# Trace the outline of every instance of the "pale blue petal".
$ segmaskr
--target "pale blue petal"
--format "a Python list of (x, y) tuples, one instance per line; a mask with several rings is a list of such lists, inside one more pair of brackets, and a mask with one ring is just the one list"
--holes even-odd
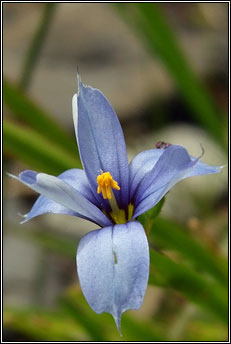
[(77, 213), (53, 201), (42, 195), (38, 197), (38, 198), (35, 202), (30, 211), (25, 215), (24, 216), (25, 220), (24, 220), (20, 223), (24, 223), (35, 217), (48, 213), (62, 214), (67, 215), (81, 217), (80, 214)]
[(154, 149), (150, 150), (144, 151), (135, 156), (131, 162), (129, 163), (130, 181), (130, 200), (132, 201), (138, 186), (144, 177), (155, 165), (164, 151), (164, 149)]
[(154, 206), (176, 183), (184, 177), (187, 172), (195, 166), (199, 159), (192, 160), (185, 148), (177, 145), (172, 145), (164, 150), (164, 152), (159, 159), (152, 170), (146, 174), (140, 183), (137, 189), (135, 196), (135, 207), (134, 218), (148, 210)]
[[(141, 182), (147, 173), (151, 171), (159, 159), (161, 155), (165, 152), (165, 149), (153, 149), (151, 150), (144, 151), (135, 156), (133, 160), (129, 163), (130, 179), (130, 199), (133, 203), (134, 199), (134, 196), (136, 193), (138, 186)], [(209, 174), (220, 173), (222, 166), (210, 166), (200, 161), (198, 161), (193, 167), (193, 168), (185, 172), (185, 175), (181, 178), (184, 179), (193, 176), (197, 176)], [(196, 158), (190, 155), (191, 160), (195, 160)]]
[(185, 148), (175, 145), (173, 145), (164, 150), (164, 152), (156, 163), (154, 168), (145, 174), (139, 185), (135, 194), (135, 207), (134, 218), (145, 212), (154, 206), (176, 183), (183, 179), (194, 176), (204, 175), (218, 173), (222, 170), (222, 166), (210, 166), (189, 155)]
[(120, 331), (120, 319), (123, 312), (130, 309), (139, 309), (142, 304), (148, 280), (149, 272), (149, 249), (147, 239), (142, 225), (138, 222), (128, 222), (130, 223), (112, 226), (90, 232), (83, 237), (79, 244), (77, 252), (77, 268), (81, 287), (85, 297), (91, 308), (97, 313), (107, 312), (112, 314)]
[[(126, 147), (122, 130), (118, 119), (112, 107), (100, 90), (83, 85), (79, 78), (79, 93), (73, 97), (73, 115), (75, 128), (79, 150), (82, 162), (93, 191), (96, 193), (97, 189), (97, 184), (96, 180), (101, 171), (110, 172), (114, 180), (117, 181), (121, 189), (120, 191), (114, 191), (115, 195), (120, 207), (126, 206), (128, 201), (128, 164)], [(97, 195), (100, 203), (107, 204), (101, 195)]]
[(19, 174), (19, 177), (12, 176), (23, 183), (28, 186), (35, 191), (45, 196), (55, 202), (60, 204), (64, 207), (69, 209), (74, 212), (102, 226), (106, 226), (111, 224), (111, 221), (103, 214), (99, 208), (98, 208), (88, 200), (79, 192), (62, 180), (56, 177), (47, 174), (34, 172), (36, 171), (27, 170)]
[[(92, 203), (97, 205), (97, 201), (93, 195), (87, 179), (84, 171), (79, 169), (71, 169), (62, 173), (57, 177), (65, 182), (70, 185)], [(61, 205), (42, 195), (37, 199), (32, 208), (28, 214), (26, 214), (25, 219), (22, 223), (23, 223), (35, 217), (46, 213), (50, 213), (63, 214), (81, 217), (86, 218), (79, 214)]]
[[(221, 171), (224, 166), (211, 166), (204, 163), (200, 161), (198, 161), (191, 169), (187, 171), (182, 179), (189, 178), (187, 177), (206, 175), (211, 174), (215, 174), (221, 172)], [(195, 158), (191, 156), (192, 159), (196, 159)]]

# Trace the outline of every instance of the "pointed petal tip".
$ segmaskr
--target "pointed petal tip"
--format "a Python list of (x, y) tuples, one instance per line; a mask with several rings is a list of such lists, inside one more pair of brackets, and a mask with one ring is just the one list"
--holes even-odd
[(15, 179), (28, 185), (28, 184), (31, 185), (35, 183), (36, 182), (36, 178), (38, 173), (34, 171), (30, 170), (26, 170), (22, 172), (17, 176), (16, 176), (10, 173), (6, 172), (6, 174), (10, 177)]
[(79, 92), (81, 81), (81, 77), (77, 66), (77, 80), (78, 86), (78, 90)]
[(84, 85), (83, 84), (81, 80), (81, 78), (78, 66), (76, 67), (77, 69), (77, 75), (76, 73), (77, 79), (77, 85), (78, 91), (77, 96), (79, 96), (81, 90)]
[(121, 317), (122, 313), (119, 314), (116, 312), (112, 314), (113, 317), (117, 328), (120, 335), (120, 337), (122, 337), (121, 328)]
[(80, 74), (78, 65), (76, 66), (77, 78), (80, 78)]
[(26, 218), (25, 220), (19, 222), (20, 225), (25, 224), (23, 223), (27, 222)]
[(224, 164), (226, 165), (217, 166), (218, 172), (218, 173), (222, 171), (224, 169), (222, 168), (228, 167), (228, 164)]
[(80, 92), (84, 90), (83, 89), (88, 87), (88, 88), (91, 86), (86, 85), (83, 83), (82, 82), (81, 77), (79, 72), (77, 72), (77, 79), (78, 91), (77, 96), (80, 96)]
[(7, 176), (12, 177), (10, 178), (18, 179), (18, 177), (8, 172), (5, 172)]
[(21, 221), (20, 220), (20, 224), (23, 224), (28, 221), (27, 216), (28, 216), (28, 212), (27, 214), (22, 214), (18, 212), (17, 215), (21, 217), (22, 218), (24, 219)]

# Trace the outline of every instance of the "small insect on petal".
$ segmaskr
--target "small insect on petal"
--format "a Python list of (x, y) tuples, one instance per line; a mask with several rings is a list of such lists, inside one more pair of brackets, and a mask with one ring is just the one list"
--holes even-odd
[(169, 143), (167, 143), (163, 141), (158, 141), (156, 144), (156, 148), (159, 149), (165, 149), (169, 147), (170, 146), (172, 145)]

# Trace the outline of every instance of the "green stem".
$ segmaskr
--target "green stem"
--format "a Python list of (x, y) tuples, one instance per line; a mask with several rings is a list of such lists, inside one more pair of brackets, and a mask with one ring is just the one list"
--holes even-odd
[(46, 3), (44, 7), (43, 13), (38, 27), (34, 34), (26, 56), (19, 84), (22, 89), (27, 89), (31, 80), (33, 72), (35, 68), (37, 62), (40, 55), (41, 50), (44, 44), (47, 33), (50, 26), (56, 5), (56, 3)]

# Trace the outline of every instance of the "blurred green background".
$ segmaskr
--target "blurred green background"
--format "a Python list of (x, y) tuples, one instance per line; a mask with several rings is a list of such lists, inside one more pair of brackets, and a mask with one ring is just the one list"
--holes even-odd
[[(212, 165), (227, 165), (228, 128), (228, 3), (173, 3), (137, 4), (19, 3), (3, 3), (3, 22), (4, 122), (3, 126), (4, 170), (14, 174), (28, 168), (57, 175), (66, 169), (80, 166), (72, 122), (71, 99), (76, 90), (76, 67), (78, 66), (83, 82), (102, 90), (117, 112), (123, 128), (128, 148), (129, 160), (140, 151), (153, 148), (158, 140), (184, 145), (193, 156), (201, 155), (201, 144), (205, 151), (202, 161)], [(111, 316), (107, 314), (97, 315), (88, 306), (82, 295), (77, 278), (75, 262), (76, 247), (81, 236), (96, 226), (83, 220), (62, 215), (47, 214), (21, 226), (19, 213), (27, 213), (38, 196), (30, 190), (4, 175), (4, 231), (3, 235), (4, 259), (3, 271), (4, 285), (4, 341), (140, 341), (227, 341), (228, 317), (227, 257), (228, 253), (227, 167), (218, 175), (197, 177), (180, 182), (166, 197), (165, 202), (140, 219), (148, 231), (151, 250), (151, 268), (149, 284), (142, 308), (138, 311), (127, 311), (122, 318), (122, 339), (118, 334)], [(160, 216), (155, 217), (163, 204)]]

